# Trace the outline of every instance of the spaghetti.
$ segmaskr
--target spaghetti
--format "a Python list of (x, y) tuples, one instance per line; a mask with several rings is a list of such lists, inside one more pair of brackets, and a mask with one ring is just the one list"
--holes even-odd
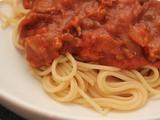
[[(42, 67), (38, 69), (33, 69), (31, 70), (34, 77), (38, 79), (42, 84), (45, 91), (56, 101), (65, 103), (70, 102), (80, 104), (94, 109), (101, 114), (105, 115), (111, 111), (112, 109), (117, 110), (123, 111), (127, 111), (141, 108), (146, 104), (150, 97), (156, 95), (160, 93), (160, 72), (157, 68), (150, 66), (145, 66), (140, 68), (136, 70), (124, 70), (119, 68), (101, 65), (94, 63), (88, 63), (77, 61), (70, 53), (66, 53), (66, 55), (62, 55), (57, 58), (53, 61), (52, 65), (48, 67)], [(26, 14), (26, 10), (18, 6), (20, 5), (18, 0), (2, 0), (1, 3), (5, 2), (6, 3), (11, 5), (13, 9), (13, 16), (9, 17), (4, 14), (0, 11), (0, 17), (4, 19), (5, 23), (1, 26), (5, 27), (10, 24), (14, 23), (15, 30), (13, 33), (13, 37), (14, 45), (19, 49), (24, 50), (23, 46), (19, 45), (18, 38), (17, 27), (19, 23), (18, 21)]]

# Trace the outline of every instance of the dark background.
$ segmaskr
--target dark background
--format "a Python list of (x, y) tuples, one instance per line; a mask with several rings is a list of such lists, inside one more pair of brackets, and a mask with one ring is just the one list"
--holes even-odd
[(0, 120), (25, 120), (23, 118), (17, 115), (4, 107), (5, 106), (0, 105)]

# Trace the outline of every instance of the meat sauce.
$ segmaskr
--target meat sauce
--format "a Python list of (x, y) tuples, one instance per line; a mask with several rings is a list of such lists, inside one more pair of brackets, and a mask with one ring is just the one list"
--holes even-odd
[(28, 61), (33, 68), (39, 68), (43, 66), (49, 66), (53, 61), (56, 58), (60, 55), (64, 55), (66, 52), (70, 52), (76, 58), (85, 61), (91, 61), (96, 62), (102, 65), (112, 66), (130, 70), (132, 69), (136, 69), (142, 66), (151, 65), (160, 68), (160, 1), (154, 0), (23, 0), (24, 8), (31, 10), (29, 12), (21, 22), (19, 26), (20, 44), (23, 45), (26, 50), (26, 56)]

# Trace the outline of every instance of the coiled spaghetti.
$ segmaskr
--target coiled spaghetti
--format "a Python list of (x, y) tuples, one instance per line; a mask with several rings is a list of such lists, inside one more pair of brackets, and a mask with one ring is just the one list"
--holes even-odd
[[(145, 66), (137, 70), (123, 70), (118, 68), (107, 66), (99, 65), (95, 63), (86, 63), (78, 61), (69, 53), (67, 53), (66, 56), (61, 56), (53, 61), (52, 65), (48, 67), (44, 67), (39, 69), (31, 69), (32, 73), (42, 84), (45, 91), (56, 101), (65, 103), (70, 102), (80, 104), (94, 109), (98, 112), (103, 115), (107, 114), (110, 110), (115, 109), (113, 110), (127, 111), (137, 109), (143, 107), (151, 96), (156, 95), (160, 93), (159, 89), (160, 87), (160, 73), (158, 69), (154, 67), (150, 66)], [(28, 12), (20, 7), (19, 0), (2, 0), (1, 3), (6, 3), (12, 6), (13, 10), (13, 16), (9, 17), (0, 11), (0, 16), (4, 21), (3, 28), (10, 24), (15, 27), (13, 34), (13, 42), (15, 46), (19, 49), (24, 50), (22, 46), (18, 43), (18, 34), (17, 29), (18, 23), (23, 16)]]

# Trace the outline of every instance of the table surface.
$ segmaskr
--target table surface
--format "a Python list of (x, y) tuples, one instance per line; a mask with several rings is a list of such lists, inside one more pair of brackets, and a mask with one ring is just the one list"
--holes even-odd
[(0, 120), (25, 120), (23, 118), (19, 116), (7, 109), (1, 105), (0, 106)]

